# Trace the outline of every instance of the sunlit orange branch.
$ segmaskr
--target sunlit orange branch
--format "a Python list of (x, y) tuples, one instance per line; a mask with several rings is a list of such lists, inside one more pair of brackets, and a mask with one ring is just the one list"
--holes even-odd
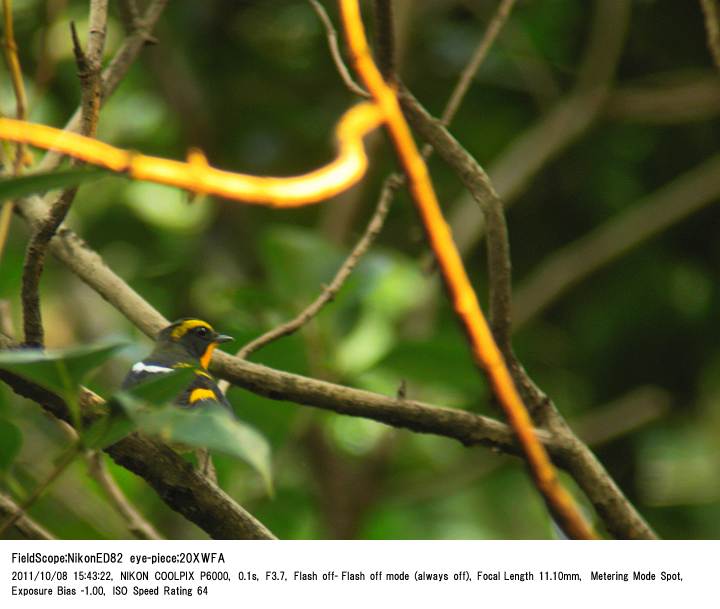
[(572, 497), (561, 484), (546, 451), (535, 435), (531, 419), (513, 383), (511, 376), (480, 307), (447, 224), (442, 214), (424, 161), (419, 153), (403, 115), (395, 92), (384, 80), (373, 60), (369, 50), (357, 0), (339, 0), (344, 28), (356, 70), (381, 109), (390, 134), (407, 175), (411, 191), (455, 309), (469, 337), (474, 357), (477, 363), (484, 368), (499, 401), (522, 446), (536, 484), (565, 531), (574, 538), (587, 539), (596, 537), (590, 526), (586, 523)]
[(104, 167), (113, 171), (126, 173), (132, 178), (166, 184), (195, 192), (215, 195), (244, 202), (282, 207), (295, 207), (317, 202), (341, 193), (361, 179), (367, 168), (367, 157), (365, 153), (362, 138), (382, 123), (382, 114), (375, 104), (367, 102), (352, 107), (343, 115), (336, 128), (338, 147), (337, 157), (327, 165), (303, 175), (288, 177), (262, 177), (221, 170), (209, 166), (201, 151), (190, 151), (186, 162), (170, 160), (120, 149), (93, 139), (43, 125), (8, 119), (0, 118), (0, 139), (24, 143), (50, 150), (54, 150), (92, 164)]

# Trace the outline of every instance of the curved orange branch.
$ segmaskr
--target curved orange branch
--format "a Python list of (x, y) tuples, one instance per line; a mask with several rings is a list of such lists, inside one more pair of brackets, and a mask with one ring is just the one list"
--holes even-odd
[(450, 229), (442, 214), (424, 161), (418, 151), (402, 112), (395, 92), (384, 80), (373, 60), (368, 47), (357, 0), (340, 0), (343, 23), (355, 68), (381, 109), (399, 158), (407, 175), (411, 192), (455, 309), (469, 338), (475, 360), (485, 371), (500, 403), (521, 444), (537, 486), (565, 531), (574, 538), (587, 539), (596, 537), (590, 526), (586, 523), (572, 497), (561, 484), (547, 453), (535, 434), (532, 422), (512, 380), (511, 376), (480, 307), (451, 234)]
[(42, 125), (0, 117), (0, 139), (25, 143), (45, 149), (51, 149), (95, 165), (101, 166), (116, 172), (125, 172), (132, 178), (166, 184), (195, 192), (215, 195), (248, 203), (285, 207), (294, 207), (318, 202), (343, 192), (362, 178), (367, 168), (367, 157), (365, 153), (362, 138), (382, 123), (382, 114), (375, 104), (367, 102), (351, 107), (341, 118), (336, 128), (338, 151), (336, 158), (327, 165), (303, 175), (288, 177), (262, 177), (220, 170), (209, 166), (201, 151), (193, 150), (188, 155), (187, 162), (175, 161), (141, 154), (117, 148), (94, 139)]

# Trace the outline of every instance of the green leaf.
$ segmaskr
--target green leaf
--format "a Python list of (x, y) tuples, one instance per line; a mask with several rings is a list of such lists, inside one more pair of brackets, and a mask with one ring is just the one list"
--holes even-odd
[(102, 364), (120, 349), (125, 347), (125, 343), (113, 342), (59, 350), (22, 349), (0, 353), (0, 368), (13, 372), (54, 392), (67, 397), (68, 392), (74, 392), (83, 381), (90, 371)]
[(112, 172), (102, 169), (94, 168), (90, 169), (76, 169), (34, 174), (25, 176), (0, 179), (0, 200), (17, 198), (36, 193), (65, 188), (96, 180), (102, 177), (113, 175)]
[(19, 428), (14, 424), (4, 419), (0, 419), (0, 472), (5, 472), (9, 467), (17, 456), (22, 445), (22, 434)]
[[(141, 383), (129, 389), (122, 390), (107, 401), (111, 411), (109, 415), (93, 423), (83, 435), (83, 440), (86, 447), (91, 448), (103, 449), (118, 441), (133, 431), (137, 428), (137, 421), (128, 416), (128, 409), (132, 410), (132, 405), (142, 403), (154, 406), (163, 406), (174, 399), (187, 388), (192, 381), (195, 373), (192, 368), (182, 368), (172, 372), (149, 377)], [(123, 406), (127, 402), (128, 408)]]
[(172, 405), (156, 408), (146, 408), (139, 402), (126, 395), (119, 395), (120, 402), (141, 430), (158, 436), (164, 440), (221, 452), (245, 461), (259, 473), (270, 493), (272, 488), (272, 480), (269, 444), (264, 437), (254, 429), (239, 421), (223, 407), (211, 405), (198, 409), (185, 409)]
[(180, 368), (169, 372), (145, 378), (141, 383), (131, 388), (123, 390), (122, 393), (135, 399), (143, 401), (158, 406), (162, 406), (172, 401), (184, 391), (191, 383), (195, 376), (195, 370), (192, 368)]
[(86, 430), (82, 434), (83, 445), (87, 448), (92, 449), (103, 449), (117, 442), (135, 430), (137, 426), (136, 422), (129, 417), (118, 401), (114, 400), (110, 400), (108, 404), (111, 410), (109, 414), (96, 421)]

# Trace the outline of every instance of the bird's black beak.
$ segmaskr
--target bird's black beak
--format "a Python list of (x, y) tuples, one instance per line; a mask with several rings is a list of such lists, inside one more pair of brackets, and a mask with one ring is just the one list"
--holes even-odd
[(233, 341), (234, 339), (233, 337), (228, 335), (218, 334), (215, 338), (213, 342), (220, 344), (220, 343), (224, 343)]

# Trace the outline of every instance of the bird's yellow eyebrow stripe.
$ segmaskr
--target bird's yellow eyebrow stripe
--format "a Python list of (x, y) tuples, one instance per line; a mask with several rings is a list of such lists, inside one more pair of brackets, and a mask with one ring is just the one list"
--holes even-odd
[(192, 391), (189, 397), (190, 405), (205, 399), (218, 400), (215, 394), (211, 389), (197, 388)]
[(207, 322), (197, 319), (190, 319), (183, 322), (174, 329), (171, 334), (172, 338), (178, 339), (180, 338), (193, 328), (201, 326), (213, 331), (213, 329)]

